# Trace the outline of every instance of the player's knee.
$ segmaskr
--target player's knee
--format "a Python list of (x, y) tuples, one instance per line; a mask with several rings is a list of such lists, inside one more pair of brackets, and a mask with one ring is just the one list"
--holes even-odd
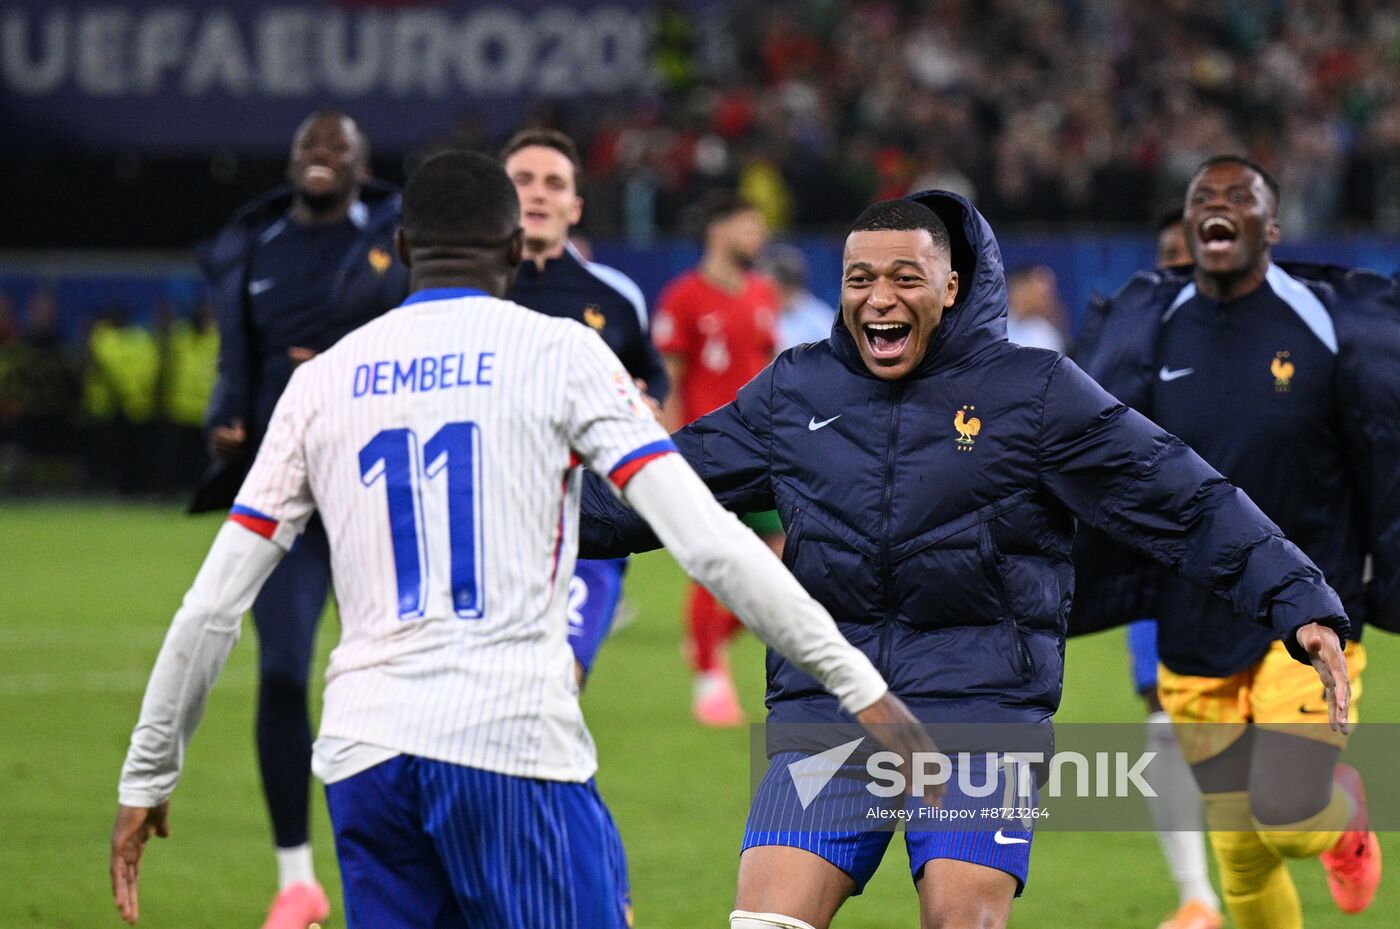
[(730, 929), (815, 929), (809, 923), (795, 918), (773, 913), (759, 913), (737, 910), (730, 914), (729, 921)]
[(1281, 865), (1281, 859), (1252, 831), (1233, 831), (1229, 832), (1211, 832), (1209, 836), (1219, 867), (1222, 886), (1228, 895), (1252, 890), (1276, 868)]

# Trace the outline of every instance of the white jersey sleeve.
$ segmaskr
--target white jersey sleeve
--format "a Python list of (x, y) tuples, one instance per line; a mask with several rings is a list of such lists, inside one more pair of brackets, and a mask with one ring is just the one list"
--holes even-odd
[(222, 528), (171, 625), (147, 688), (138, 725), (134, 730), (119, 789), (121, 804), (152, 807), (168, 799), (178, 779), (183, 755), (204, 710), (208, 695), (239, 633), (240, 620), (282, 555), (291, 547), (314, 510), (309, 481), (305, 443), (306, 428), (312, 414), (306, 389), (307, 374), (305, 365), (294, 376), (279, 401), (256, 458), (229, 514), (230, 524)]
[(667, 433), (657, 422), (625, 368), (595, 332), (578, 326), (567, 374), (565, 428), (569, 444), (575, 455), (597, 473), (605, 475), (620, 489), (645, 464), (656, 457), (676, 450)]
[(296, 371), (279, 400), (255, 460), (238, 493), (230, 514), (231, 520), (272, 541), (284, 550), (290, 548), (315, 510), (309, 478), (306, 445), (307, 426), (314, 414), (308, 387), (313, 361), (303, 365)]
[(122, 772), (119, 788), (119, 802), (127, 806), (154, 807), (168, 799), (180, 774), (183, 754), (204, 711), (209, 693), (239, 635), (241, 618), (285, 551), (236, 525), (224, 524), (171, 625), (150, 678)]

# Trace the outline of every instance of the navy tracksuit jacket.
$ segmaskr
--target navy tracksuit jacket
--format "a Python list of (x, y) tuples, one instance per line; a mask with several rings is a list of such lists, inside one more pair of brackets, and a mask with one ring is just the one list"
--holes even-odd
[[(220, 377), (206, 417), (207, 426), (227, 425), (235, 418), (242, 418), (253, 436), (260, 437), (294, 368), (285, 348), (252, 323), (249, 317), (249, 270), (263, 236), (284, 218), (294, 199), (290, 188), (281, 188), (245, 206), (213, 239), (196, 247), (197, 256), (208, 280), (220, 333)], [(351, 214), (360, 234), (336, 265), (326, 271), (334, 276), (327, 305), (296, 344), (319, 352), (326, 350), (347, 333), (400, 304), (407, 294), (408, 272), (394, 253), (393, 235), (400, 218), (400, 195), (396, 189), (378, 180), (363, 185), (360, 201), (364, 208)]]
[(538, 312), (557, 317), (574, 319), (596, 330), (631, 375), (644, 381), (649, 394), (660, 402), (665, 401), (670, 385), (663, 362), (650, 337), (645, 300), (640, 290), (630, 278), (610, 267), (585, 260), (570, 244), (560, 257), (547, 260), (542, 272), (528, 258), (518, 269), (515, 280), (506, 298)]
[[(740, 513), (777, 507), (787, 532), (786, 564), (922, 720), (935, 723), (980, 722), (1042, 723), (1060, 704), (1066, 619), (1075, 588), (1071, 552), (1077, 518), (1091, 523), (1230, 598), (1236, 608), (1283, 636), (1313, 619), (1347, 630), (1343, 607), (1316, 567), (1244, 496), (1181, 442), (1110, 396), (1066, 357), (1006, 342), (1006, 289), (1000, 252), (989, 225), (965, 199), (942, 191), (915, 196), (942, 216), (950, 231), (962, 289), (917, 369), (901, 380), (887, 383), (868, 372), (839, 317), (828, 340), (785, 351), (730, 403), (675, 433), (677, 447), (724, 505)], [(587, 486), (581, 530), (582, 555), (599, 558), (658, 546), (643, 521), (595, 480)], [(812, 678), (770, 650), (767, 669), (770, 723), (841, 720), (839, 705)]]
[[(1359, 635), (1363, 621), (1400, 631), (1400, 305), (1396, 283), (1377, 275), (1318, 265), (1272, 265), (1259, 289), (1224, 305), (1197, 293), (1189, 270), (1138, 273), (1118, 294), (1091, 307), (1076, 356), (1108, 391), (1179, 436), (1254, 500), (1323, 571), (1353, 621), (1353, 636)], [(1232, 615), (1229, 606), (1178, 576), (1105, 551), (1104, 540), (1087, 532), (1079, 543), (1077, 561), (1088, 587), (1071, 625), (1077, 633), (1139, 616), (1159, 617), (1161, 660), (1175, 672), (1224, 678), (1256, 664), (1270, 647), (1271, 636)]]
[[(250, 288), (263, 285), (252, 278), (261, 245), (285, 220), (294, 197), (290, 187), (279, 188), (243, 207), (217, 235), (195, 247), (196, 255), (207, 279), (220, 337), (219, 376), (205, 418), (206, 428), (225, 426), (240, 418), (247, 426), (249, 456), (241, 462), (217, 463), (204, 478), (191, 506), (192, 513), (229, 507), (295, 365), (286, 353), (291, 345), (324, 352), (347, 333), (400, 304), (407, 294), (408, 272), (395, 255), (393, 237), (400, 215), (400, 193), (392, 186), (373, 179), (362, 187), (360, 201), (349, 217), (357, 233), (325, 273), (332, 275), (323, 307), (306, 307), (302, 317), (255, 321)], [(323, 261), (324, 249), (315, 252)]]

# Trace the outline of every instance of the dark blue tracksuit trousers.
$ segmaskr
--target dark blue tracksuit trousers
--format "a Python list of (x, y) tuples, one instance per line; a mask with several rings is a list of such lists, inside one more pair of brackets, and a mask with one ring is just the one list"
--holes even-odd
[(255, 601), (252, 610), (259, 641), (260, 664), (256, 735), (260, 769), (277, 847), (284, 849), (307, 843), (312, 734), (308, 704), (308, 685), (317, 627), (330, 589), (331, 572), (329, 543), (321, 520), (313, 518), (300, 538), (271, 575)]

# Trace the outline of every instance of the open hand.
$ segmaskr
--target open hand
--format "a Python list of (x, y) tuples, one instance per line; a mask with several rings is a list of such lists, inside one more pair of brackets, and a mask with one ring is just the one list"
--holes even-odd
[[(912, 760), (915, 754), (935, 754), (938, 749), (924, 726), (897, 696), (888, 691), (881, 699), (856, 715), (857, 720), (870, 735), (885, 748), (901, 756), (900, 769), (907, 785), (914, 785)], [(928, 806), (938, 806), (946, 786), (929, 784), (924, 787), (922, 798)]]
[(132, 807), (119, 805), (115, 824), (112, 831), (110, 870), (114, 901), (124, 920), (135, 925), (138, 917), (138, 880), (140, 860), (144, 846), (152, 834), (165, 839), (169, 834), (168, 817), (169, 801), (153, 808)]
[(1297, 629), (1295, 635), (1298, 642), (1308, 654), (1312, 664), (1323, 684), (1328, 707), (1329, 724), (1333, 731), (1347, 733), (1351, 730), (1348, 715), (1350, 700), (1350, 686), (1343, 646), (1334, 630), (1315, 622), (1303, 625)]

